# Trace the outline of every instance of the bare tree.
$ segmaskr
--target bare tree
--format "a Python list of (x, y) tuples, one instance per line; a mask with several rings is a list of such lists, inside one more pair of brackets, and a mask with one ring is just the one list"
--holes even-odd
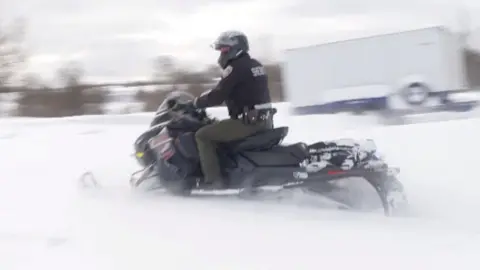
[(154, 59), (153, 66), (153, 79), (156, 80), (161, 80), (165, 78), (166, 77), (170, 77), (176, 70), (177, 69), (175, 61), (173, 57), (166, 55), (160, 55), (162, 56), (158, 56)]
[(177, 85), (190, 84), (205, 84), (210, 83), (212, 82), (212, 78), (205, 73), (203, 72), (196, 72), (188, 70), (182, 69), (184, 70), (177, 70), (176, 72), (172, 74), (171, 79), (173, 83)]
[(46, 86), (42, 79), (40, 75), (35, 73), (30, 72), (23, 75), (21, 81), (23, 86), (27, 88), (34, 89), (38, 89), (42, 88)]
[(136, 99), (144, 104), (143, 109), (145, 111), (156, 111), (158, 107), (163, 101), (170, 91), (165, 91), (159, 90), (151, 92), (142, 90), (138, 90), (136, 94)]
[(84, 72), (83, 68), (81, 64), (77, 62), (72, 61), (66, 63), (61, 67), (57, 71), (57, 75), (59, 80), (64, 88), (63, 95), (64, 97), (62, 102), (63, 106), (61, 114), (66, 116), (75, 115), (80, 115), (84, 114), (84, 102), (85, 104), (84, 96), (85, 86), (80, 83), (83, 78)]
[(23, 43), (25, 34), (25, 20), (19, 19), (8, 25), (0, 25), (0, 87), (8, 85), (15, 76), (19, 73), (19, 69), (25, 61), (25, 52), (23, 47)]
[(82, 79), (83, 79), (84, 74), (84, 70), (82, 65), (78, 62), (72, 61), (68, 61), (70, 62), (67, 62), (58, 69), (57, 72), (58, 79), (61, 84), (63, 87), (67, 87), (76, 86), (80, 84)]
[(204, 72), (209, 78), (216, 79), (220, 78), (222, 74), (222, 72), (219, 66), (215, 65), (210, 65), (206, 67)]

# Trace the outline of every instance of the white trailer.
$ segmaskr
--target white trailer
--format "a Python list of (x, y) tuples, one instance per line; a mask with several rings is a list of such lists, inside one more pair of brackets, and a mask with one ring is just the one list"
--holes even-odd
[(449, 93), (468, 90), (469, 86), (466, 79), (464, 51), (459, 36), (442, 27), (432, 27), (415, 30), (374, 36), (286, 50), (283, 72), (285, 84), (286, 96), (297, 114), (332, 113), (343, 111), (387, 110), (411, 110), (415, 111), (453, 105), (446, 98)]

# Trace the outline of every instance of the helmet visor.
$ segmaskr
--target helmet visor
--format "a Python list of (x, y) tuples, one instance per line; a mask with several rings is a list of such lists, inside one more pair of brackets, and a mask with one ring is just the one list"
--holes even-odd
[(226, 49), (227, 51), (232, 47), (236, 45), (237, 45), (238, 41), (237, 40), (225, 35), (222, 35), (214, 41), (211, 45), (212, 48), (219, 51), (224, 52), (225, 52)]

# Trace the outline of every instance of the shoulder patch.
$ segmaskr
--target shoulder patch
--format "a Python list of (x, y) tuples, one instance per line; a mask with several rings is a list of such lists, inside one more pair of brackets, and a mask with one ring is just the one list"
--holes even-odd
[(230, 75), (233, 69), (233, 67), (229, 65), (229, 66), (226, 67), (222, 72), (222, 78), (225, 78)]
[(264, 66), (263, 66), (259, 65), (261, 66), (252, 67), (251, 70), (253, 76), (256, 77), (262, 76), (266, 75), (266, 72)]

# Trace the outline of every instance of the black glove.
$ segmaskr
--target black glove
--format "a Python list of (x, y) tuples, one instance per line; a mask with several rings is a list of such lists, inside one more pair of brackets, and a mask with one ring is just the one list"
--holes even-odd
[(185, 109), (188, 110), (197, 110), (197, 107), (195, 106), (193, 101), (189, 101), (185, 103), (183, 103), (182, 107), (183, 105)]

